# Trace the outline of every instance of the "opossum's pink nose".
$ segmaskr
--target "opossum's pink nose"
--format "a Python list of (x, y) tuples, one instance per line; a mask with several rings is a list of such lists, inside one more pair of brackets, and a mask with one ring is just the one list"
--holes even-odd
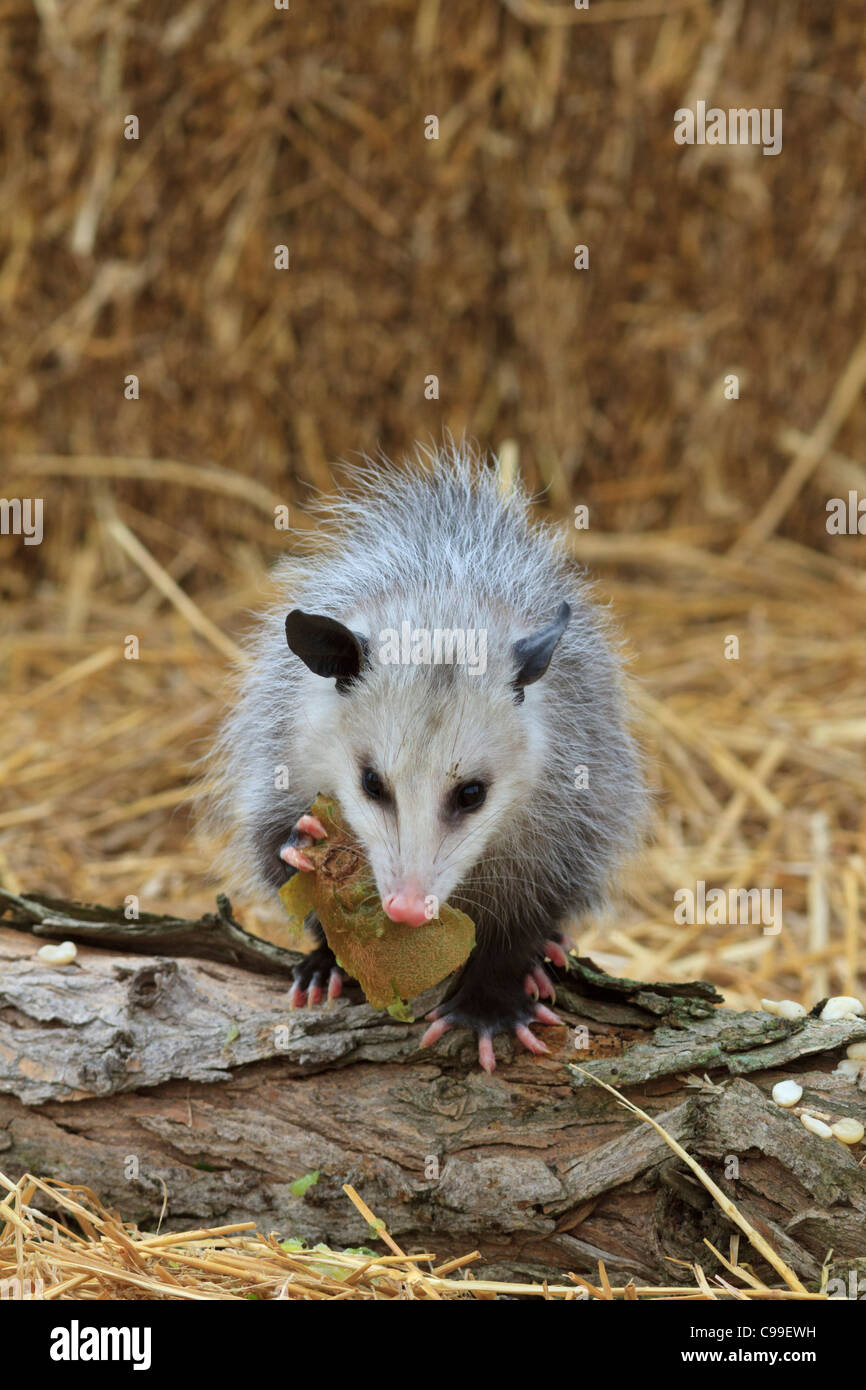
[(403, 922), (415, 926), (419, 926), (425, 923), (428, 919), (425, 896), (418, 891), (402, 890), (400, 892), (390, 894), (383, 899), (383, 908), (386, 914), (392, 921)]

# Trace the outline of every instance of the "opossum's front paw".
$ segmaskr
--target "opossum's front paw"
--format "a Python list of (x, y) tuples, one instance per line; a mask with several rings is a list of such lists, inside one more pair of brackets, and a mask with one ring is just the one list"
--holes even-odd
[(549, 1052), (547, 1046), (530, 1031), (529, 1024), (562, 1025), (562, 1020), (543, 1004), (528, 1000), (522, 986), (518, 981), (512, 993), (504, 997), (500, 994), (493, 998), (472, 986), (461, 989), (426, 1016), (433, 1021), (421, 1040), (421, 1047), (430, 1046), (449, 1030), (456, 1027), (468, 1027), (476, 1033), (478, 1040), (478, 1055), (480, 1064), (489, 1074), (495, 1069), (496, 1063), (492, 1039), (501, 1032), (512, 1032), (527, 1050), (537, 1054)]
[(324, 838), (327, 832), (316, 816), (306, 814), (301, 816), (280, 849), (280, 858), (295, 869), (311, 871), (314, 866), (303, 852), (304, 848), (311, 846), (315, 841)]
[(337, 964), (336, 959), (329, 947), (323, 945), (310, 952), (294, 970), (294, 981), (289, 994), (290, 1007), (294, 1009), (305, 1004), (309, 1007), (317, 1006), (326, 996), (329, 1003), (341, 995), (343, 983), (347, 977)]

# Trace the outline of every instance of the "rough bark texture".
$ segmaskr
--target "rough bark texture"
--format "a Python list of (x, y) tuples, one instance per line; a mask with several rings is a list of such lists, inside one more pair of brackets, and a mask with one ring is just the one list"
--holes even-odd
[[(829, 1247), (842, 1262), (865, 1254), (866, 1174), (857, 1164), (864, 1151), (815, 1137), (769, 1098), (775, 1080), (796, 1075), (810, 1107), (866, 1121), (866, 1090), (832, 1071), (848, 1043), (866, 1039), (866, 1019), (827, 1023), (724, 1010), (709, 985), (648, 985), (612, 979), (584, 960), (560, 987), (557, 1006), (569, 1027), (543, 1030), (551, 1056), (535, 1058), (498, 1040), (499, 1068), (491, 1078), (476, 1067), (468, 1034), (448, 1034), (432, 1052), (417, 1049), (422, 1025), (399, 1023), (349, 996), (329, 1011), (287, 1011), (285, 969), (293, 957), (271, 946), (249, 970), (212, 958), (224, 948), (200, 941), (210, 960), (81, 947), (72, 966), (46, 966), (28, 929), (39, 919), (39, 935), (86, 937), (92, 923), (76, 904), (53, 909), (57, 928), (7, 898), (9, 927), (0, 928), (0, 1166), (13, 1179), (24, 1169), (89, 1185), (125, 1216), (152, 1226), (164, 1208), (167, 1228), (255, 1219), (261, 1227), (339, 1246), (367, 1243), (371, 1236), (340, 1188), (350, 1181), (405, 1248), (432, 1249), (442, 1258), (478, 1247), (499, 1277), (561, 1275), (569, 1269), (595, 1278), (601, 1257), (612, 1279), (669, 1284), (692, 1276), (670, 1259), (712, 1261), (705, 1237), (726, 1253), (732, 1228), (709, 1196), (656, 1133), (633, 1118), (575, 1067), (582, 1067), (612, 1083), (658, 1120), (693, 1154), (806, 1281), (816, 1281)], [(135, 949), (166, 949), (155, 917)], [(298, 1197), (290, 1184), (316, 1169), (319, 1180)], [(441, 987), (416, 1004), (417, 1017), (442, 993)], [(195, 927), (220, 937), (219, 916)], [(225, 951), (247, 949), (229, 936)], [(755, 1257), (754, 1268), (779, 1282)]]

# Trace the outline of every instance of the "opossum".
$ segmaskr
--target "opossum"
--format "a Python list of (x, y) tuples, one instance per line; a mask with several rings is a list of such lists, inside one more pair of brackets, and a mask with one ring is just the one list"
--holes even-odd
[[(450, 1027), (475, 1030), (481, 1066), (494, 1069), (493, 1037), (511, 1031), (534, 1053), (548, 1050), (528, 1025), (560, 1022), (543, 1000), (554, 995), (544, 958), (564, 965), (563, 925), (603, 904), (614, 876), (640, 839), (647, 808), (641, 759), (629, 728), (618, 647), (562, 534), (533, 516), (533, 501), (519, 484), (504, 488), (497, 462), (462, 444), (418, 453), (410, 467), (367, 460), (321, 514), (331, 538), (324, 551), (282, 561), (275, 574), (282, 598), (264, 613), (250, 641), (250, 663), (216, 744), (216, 822), (231, 831), (226, 864), (247, 888), (273, 893), (291, 873), (310, 867), (303, 851), (323, 830), (308, 811), (319, 791), (335, 798), (368, 859), (385, 913), (395, 921), (421, 923), (445, 900), (476, 923), (476, 945), (421, 1042), (430, 1046)], [(319, 943), (296, 972), (291, 1004), (315, 1004), (340, 992), (343, 976), (316, 923)]]

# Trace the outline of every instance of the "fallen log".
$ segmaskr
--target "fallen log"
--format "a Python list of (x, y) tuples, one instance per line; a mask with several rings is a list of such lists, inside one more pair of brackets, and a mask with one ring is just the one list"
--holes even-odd
[[(479, 1248), (479, 1277), (561, 1279), (569, 1271), (597, 1280), (600, 1259), (612, 1280), (667, 1285), (695, 1281), (684, 1260), (724, 1274), (705, 1242), (727, 1255), (733, 1224), (660, 1134), (632, 1116), (591, 1078), (605, 1080), (642, 1108), (693, 1156), (806, 1285), (815, 1286), (829, 1248), (843, 1267), (863, 1256), (866, 1204), (863, 1148), (820, 1138), (770, 1098), (775, 1081), (794, 1076), (803, 1088), (801, 1106), (866, 1122), (866, 1082), (833, 1073), (848, 1044), (866, 1040), (866, 1019), (783, 1018), (725, 1009), (712, 985), (618, 981), (584, 959), (558, 974), (557, 1008), (566, 1026), (543, 1031), (550, 1055), (535, 1058), (499, 1038), (495, 1074), (480, 1072), (468, 1034), (448, 1033), (433, 1050), (419, 1050), (422, 1023), (402, 1023), (370, 1008), (352, 990), (330, 1010), (289, 1012), (286, 981), (296, 955), (248, 937), (226, 904), (198, 923), (156, 917), (127, 924), (119, 911), (3, 893), (0, 935), (0, 1168), (14, 1179), (25, 1170), (89, 1186), (125, 1218), (166, 1229), (255, 1219), (261, 1228), (339, 1247), (369, 1244), (374, 1236), (341, 1191), (350, 1182), (405, 1249), (434, 1249), (442, 1260)], [(59, 967), (39, 960), (33, 934), (82, 942), (75, 963)], [(419, 1020), (444, 992), (442, 985), (414, 1004)], [(751, 1267), (773, 1285), (779, 1276), (757, 1255)]]

